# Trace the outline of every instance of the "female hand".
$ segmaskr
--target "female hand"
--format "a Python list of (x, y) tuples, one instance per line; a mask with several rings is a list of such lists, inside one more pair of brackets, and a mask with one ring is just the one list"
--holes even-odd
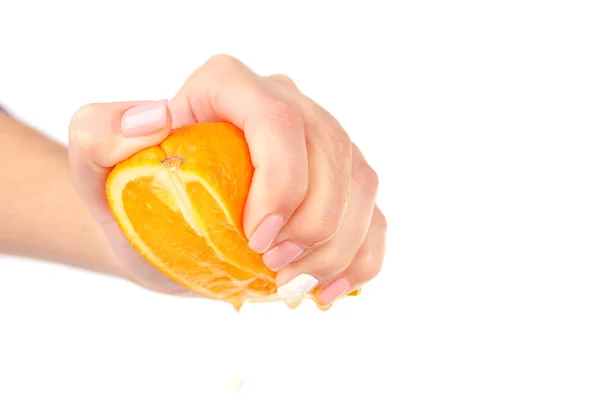
[(72, 118), (69, 137), (69, 154), (74, 184), (79, 194), (102, 228), (131, 279), (150, 289), (170, 293), (182, 293), (186, 290), (160, 273), (135, 252), (120, 231), (108, 208), (104, 186), (111, 167), (139, 150), (158, 144), (167, 136), (172, 128), (196, 122), (229, 121), (244, 131), (255, 170), (244, 214), (244, 229), (252, 249), (263, 254), (264, 263), (277, 273), (276, 282), (283, 297), (294, 291), (308, 291), (316, 286), (320, 304), (328, 305), (341, 296), (365, 284), (379, 273), (384, 258), (386, 222), (375, 202), (378, 183), (377, 176), (337, 120), (321, 107), (298, 90), (291, 79), (283, 75), (259, 76), (238, 60), (229, 56), (219, 55), (213, 57), (192, 74), (172, 100), (89, 104), (79, 109)]

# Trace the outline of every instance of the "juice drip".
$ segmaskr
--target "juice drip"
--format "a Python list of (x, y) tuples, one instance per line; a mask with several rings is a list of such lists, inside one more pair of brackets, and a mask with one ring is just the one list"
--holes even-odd
[(244, 386), (243, 369), (243, 364), (246, 355), (244, 346), (242, 341), (236, 339), (238, 334), (243, 331), (242, 320), (240, 313), (240, 308), (235, 308), (234, 310), (231, 328), (228, 333), (228, 335), (233, 336), (228, 340), (229, 346), (227, 347), (232, 354), (229, 354), (230, 362), (230, 367), (226, 372), (227, 374), (225, 383), (228, 392), (235, 392), (240, 390)]
[(244, 381), (242, 377), (238, 376), (234, 376), (231, 381), (231, 385), (230, 387), (231, 391), (236, 391), (241, 389), (244, 383)]

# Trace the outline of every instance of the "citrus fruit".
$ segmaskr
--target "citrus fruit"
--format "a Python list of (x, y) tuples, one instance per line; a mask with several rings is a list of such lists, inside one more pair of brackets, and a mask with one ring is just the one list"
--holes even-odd
[(268, 269), (262, 261), (261, 255), (250, 249), (242, 226), (244, 208), (254, 171), (244, 133), (235, 126), (226, 122), (190, 124), (173, 130), (163, 142), (156, 146), (142, 150), (116, 165), (109, 174), (106, 184), (106, 191), (109, 207), (124, 235), (136, 250), (153, 266), (170, 278), (192, 291), (207, 297), (228, 302), (238, 309), (247, 301), (263, 301), (276, 300), (275, 273)]

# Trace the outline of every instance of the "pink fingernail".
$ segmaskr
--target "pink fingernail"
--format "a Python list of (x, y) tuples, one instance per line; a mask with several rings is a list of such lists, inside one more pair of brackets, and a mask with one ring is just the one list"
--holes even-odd
[(283, 217), (278, 215), (270, 215), (265, 217), (252, 236), (249, 241), (249, 247), (256, 252), (263, 253), (269, 246), (279, 233), (283, 227), (285, 222)]
[(302, 253), (303, 247), (295, 243), (291, 242), (285, 242), (280, 244), (266, 252), (263, 256), (263, 261), (268, 268), (274, 271), (276, 271), (280, 269), (292, 261)]
[(121, 122), (122, 134), (127, 137), (137, 137), (151, 134), (165, 127), (167, 123), (167, 99), (159, 101), (137, 105), (129, 109), (123, 114)]
[(327, 285), (319, 294), (319, 300), (322, 305), (329, 305), (349, 291), (351, 285), (349, 281), (345, 278), (341, 277)]

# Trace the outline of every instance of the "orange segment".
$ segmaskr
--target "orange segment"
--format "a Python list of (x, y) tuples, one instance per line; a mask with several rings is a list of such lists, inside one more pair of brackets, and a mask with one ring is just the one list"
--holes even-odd
[(270, 301), (276, 296), (275, 274), (265, 266), (260, 255), (250, 249), (242, 226), (244, 208), (253, 175), (253, 167), (243, 132), (229, 122), (191, 124), (174, 130), (160, 145), (140, 151), (113, 168), (106, 183), (106, 190), (109, 206), (124, 235), (138, 252), (152, 265), (166, 275), (191, 290), (207, 297), (228, 302), (238, 309), (247, 301)]

